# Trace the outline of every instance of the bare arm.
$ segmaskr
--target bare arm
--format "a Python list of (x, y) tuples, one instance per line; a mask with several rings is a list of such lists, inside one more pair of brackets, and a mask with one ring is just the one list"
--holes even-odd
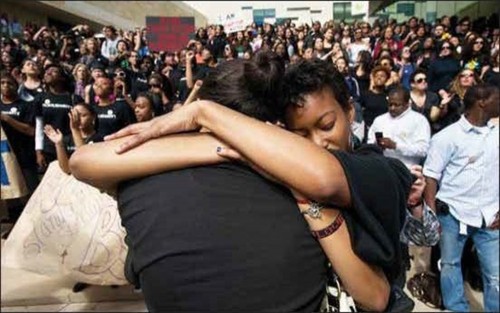
[(123, 153), (153, 138), (157, 138), (169, 134), (196, 130), (202, 127), (214, 133), (217, 137), (240, 153), (247, 160), (256, 165), (289, 187), (303, 194), (306, 198), (325, 203), (332, 203), (339, 207), (348, 207), (351, 201), (351, 197), (345, 174), (339, 161), (327, 151), (307, 139), (275, 126), (267, 124), (215, 103), (208, 101), (197, 101), (187, 106), (184, 106), (166, 115), (156, 118), (149, 122), (132, 125), (106, 138), (108, 140), (134, 134), (130, 139), (117, 146), (117, 153)]
[(65, 147), (62, 133), (58, 129), (54, 129), (51, 125), (46, 125), (44, 128), (44, 132), (47, 136), (54, 144), (56, 149), (57, 159), (60, 167), (66, 174), (70, 174), (69, 164), (68, 157)]
[(345, 174), (339, 161), (326, 150), (316, 145), (312, 142), (288, 131), (262, 122), (220, 105), (210, 102), (200, 102), (201, 110), (197, 122), (202, 126), (208, 129), (218, 137), (243, 155), (246, 159), (262, 168), (266, 172), (283, 182), (289, 187), (296, 190), (307, 198), (322, 202), (332, 203), (341, 207), (348, 207), (351, 201), (350, 193)]
[(220, 163), (228, 160), (216, 154), (217, 147), (222, 143), (209, 134), (203, 133), (189, 133), (168, 136), (146, 142), (138, 148), (120, 155), (115, 153), (116, 148), (128, 138), (126, 137), (111, 141), (82, 146), (73, 154), (69, 163), (72, 174), (78, 179), (101, 189), (111, 189), (119, 182), (126, 180), (145, 176), (165, 171), (179, 169), (187, 167)]
[(428, 206), (435, 212), (436, 212), (436, 208), (435, 204), (437, 191), (438, 183), (436, 180), (430, 177), (426, 177), (425, 180), (426, 181), (426, 185), (424, 191), (424, 199)]
[(3, 113), (0, 113), (0, 120), (8, 124), (18, 131), (24, 134), (29, 136), (33, 136), (35, 135), (35, 131), (34, 127), (26, 123), (21, 122), (15, 119), (10, 116)]
[(194, 54), (192, 51), (188, 51), (186, 54), (186, 84), (189, 89), (192, 89), (194, 85), (193, 80), (192, 60), (194, 58)]
[[(390, 291), (390, 286), (382, 270), (370, 265), (363, 261), (354, 253), (346, 223), (344, 222), (336, 232), (329, 236), (318, 240), (321, 246), (332, 265), (335, 272), (340, 278), (344, 287), (353, 298), (360, 306), (369, 311), (382, 311), (387, 307)], [(324, 209), (320, 219), (313, 219), (306, 215), (306, 219), (309, 225), (312, 230), (318, 230), (323, 229), (332, 223), (336, 216), (341, 213), (337, 210)], [(300, 204), (301, 210), (305, 210), (307, 205)]]

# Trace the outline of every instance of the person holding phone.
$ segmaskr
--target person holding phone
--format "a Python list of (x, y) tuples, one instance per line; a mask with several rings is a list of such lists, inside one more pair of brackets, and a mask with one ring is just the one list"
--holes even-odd
[(389, 91), (388, 96), (388, 112), (376, 117), (368, 133), (368, 143), (372, 144), (376, 144), (384, 150), (384, 155), (398, 159), (409, 167), (413, 165), (421, 165), (427, 153), (430, 139), (430, 125), (426, 118), (421, 114), (411, 109), (410, 102), (410, 95), (407, 90), (400, 86)]
[(471, 237), (477, 249), (484, 287), (484, 312), (499, 312), (499, 202), (499, 127), (490, 120), (499, 116), (499, 86), (479, 84), (468, 88), (463, 99), (465, 112), (459, 120), (433, 136), (423, 171), (427, 183), (424, 193), (425, 202), (437, 213), (442, 231), (440, 244), (441, 254), (441, 289), (444, 305), (447, 310), (469, 312), (469, 304), (465, 295), (461, 265), (461, 258), (466, 240)]

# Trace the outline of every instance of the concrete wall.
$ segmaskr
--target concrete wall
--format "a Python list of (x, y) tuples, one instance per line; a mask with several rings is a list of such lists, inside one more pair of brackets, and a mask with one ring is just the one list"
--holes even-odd
[(39, 25), (46, 25), (49, 16), (67, 23), (76, 25), (85, 22), (90, 24), (97, 32), (103, 25), (112, 25), (118, 28), (127, 29), (132, 29), (138, 26), (145, 26), (145, 16), (194, 16), (196, 27), (206, 26), (207, 20), (205, 16), (191, 7), (179, 1), (28, 1), (0, 0), (0, 12), (4, 12), (8, 13), (9, 17), (17, 16), (18, 20), (23, 24), (29, 21), (35, 22)]

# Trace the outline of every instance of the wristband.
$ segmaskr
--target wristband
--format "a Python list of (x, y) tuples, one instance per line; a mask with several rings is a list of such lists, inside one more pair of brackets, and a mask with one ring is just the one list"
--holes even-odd
[(341, 213), (339, 213), (331, 224), (325, 228), (321, 230), (317, 231), (311, 231), (312, 236), (317, 239), (321, 239), (329, 236), (336, 232), (340, 227), (344, 221), (344, 220)]

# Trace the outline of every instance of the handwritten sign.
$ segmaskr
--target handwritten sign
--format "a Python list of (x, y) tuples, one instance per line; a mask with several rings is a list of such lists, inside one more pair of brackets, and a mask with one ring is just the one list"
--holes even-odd
[(15, 156), (11, 148), (7, 137), (2, 127), (0, 125), (0, 151), (1, 155), (0, 160), (0, 173), (1, 195), (1, 200), (19, 198), (26, 195), (28, 192), (23, 176)]
[(116, 202), (113, 198), (61, 171), (56, 161), (51, 163), (39, 186), (31, 197), (23, 212), (5, 243), (2, 253), (2, 266), (21, 269), (45, 275), (61, 274), (65, 276), (69, 276), (80, 282), (98, 285), (123, 285), (128, 283), (124, 276), (124, 265), (127, 251), (127, 247), (124, 241), (125, 231), (122, 226)]
[(235, 32), (242, 31), (253, 22), (253, 20), (238, 13), (229, 13), (227, 14), (223, 14), (219, 15), (217, 19), (217, 23), (223, 25), (225, 34), (229, 34)]

